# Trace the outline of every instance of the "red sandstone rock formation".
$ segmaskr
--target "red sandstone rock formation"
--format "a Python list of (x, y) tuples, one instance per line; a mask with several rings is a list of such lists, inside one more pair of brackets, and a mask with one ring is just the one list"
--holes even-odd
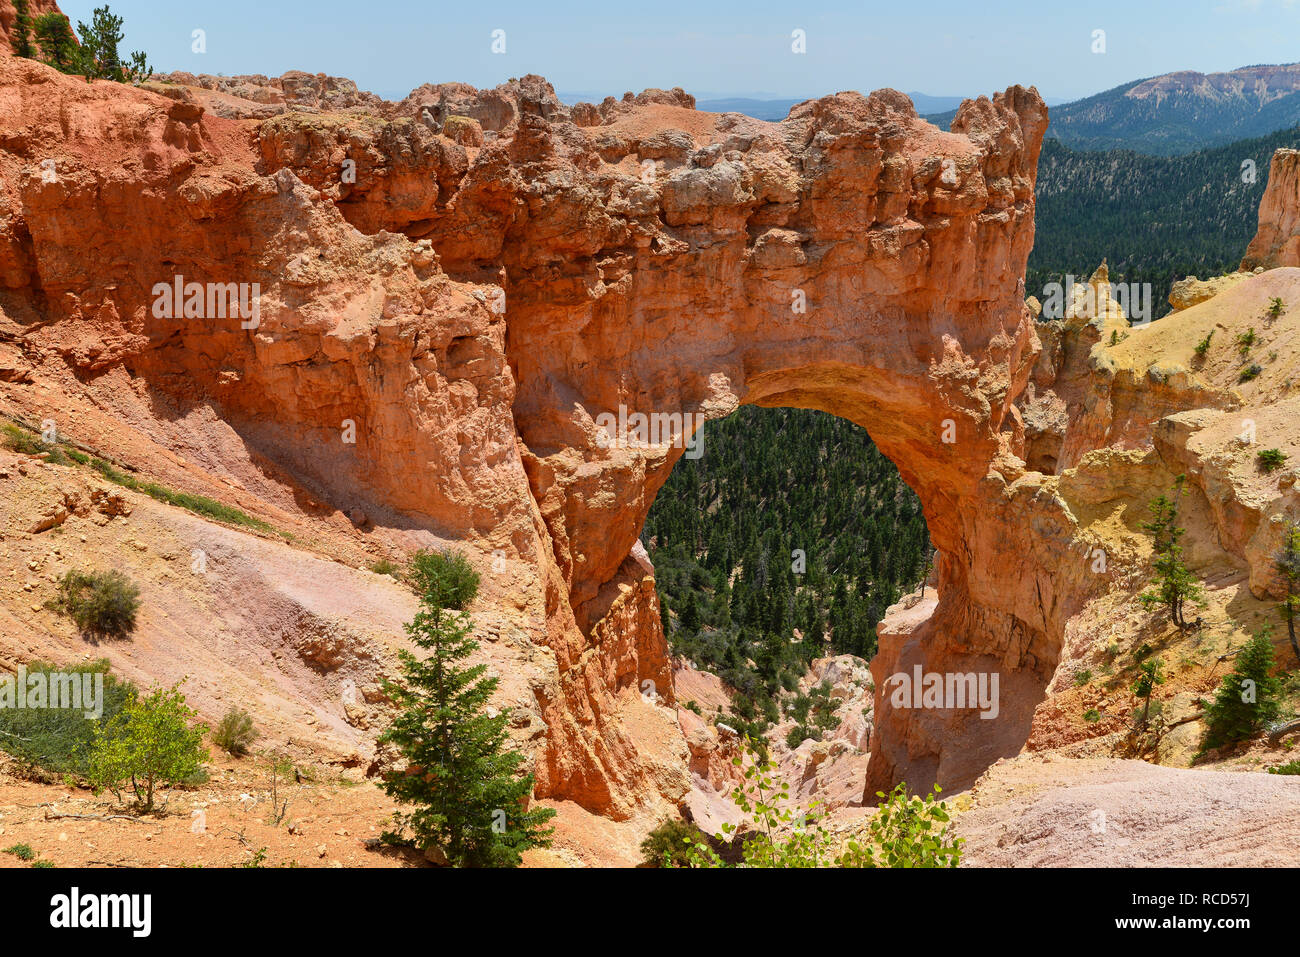
[(1252, 270), (1258, 267), (1271, 268), (1300, 265), (1300, 151), (1288, 149), (1275, 150), (1271, 163), (1268, 183), (1260, 204), (1258, 229), (1241, 264), (1241, 270)]
[[(537, 752), (538, 793), (626, 817), (652, 793), (679, 799), (686, 785), (687, 743), (652, 754), (643, 742), (677, 722), (653, 717), (675, 698), (649, 566), (634, 544), (652, 499), (683, 450), (679, 443), (609, 443), (601, 416), (657, 412), (689, 430), (744, 403), (816, 407), (862, 423), (920, 496), (940, 555), (937, 597), (889, 616), (873, 670), (877, 691), (867, 796), (898, 778), (960, 784), (1022, 745), (1080, 608), (1105, 586), (1077, 556), (1080, 528), (1109, 501), (1098, 475), (1109, 470), (1143, 490), (1167, 475), (1146, 458), (1182, 455), (1198, 441), (1172, 432), (1155, 450), (1151, 423), (1186, 408), (1232, 408), (1228, 377), (1117, 361), (1154, 334), (1106, 349), (1123, 318), (1079, 313), (1049, 332), (1044, 360), (1020, 282), (1033, 234), (1033, 179), (1046, 112), (1035, 92), (1017, 89), (963, 106), (949, 133), (923, 123), (900, 93), (843, 94), (799, 105), (782, 124), (698, 112), (679, 89), (565, 108), (542, 79), (528, 76), (487, 91), (446, 83), (388, 105), (339, 80), (305, 74), (217, 81), (178, 75), (142, 90), (70, 80), (34, 63), (0, 61), (0, 178), (0, 378), (49, 381), (160, 431), (199, 412), (219, 416), (283, 489), (285, 507), (333, 504), (362, 527), (429, 531), (505, 557), (528, 572), (512, 585), (536, 651), (553, 661), (554, 677), (530, 685), (547, 732)], [(1000, 717), (893, 708), (885, 678), (919, 664), (925, 671), (997, 671), (1002, 681)], [(258, 320), (155, 308), (174, 278), (259, 286)], [(1247, 556), (1264, 556), (1265, 514), (1223, 501), (1223, 531)], [(229, 469), (222, 450), (201, 450), (206, 470)]]
[(357, 110), (382, 112), (390, 105), (380, 97), (361, 90), (349, 79), (292, 70), (275, 79), (260, 75), (225, 77), (192, 74), (182, 71), (168, 74), (156, 74), (153, 78), (154, 83), (184, 86), (214, 94), (203, 98), (206, 105), (217, 115), (265, 117), (291, 109), (303, 111), (334, 111)]
[[(457, 106), (497, 135), (481, 147), (459, 145), (413, 119), (290, 112), (262, 121), (212, 116), (188, 88), (147, 90), (73, 81), (29, 61), (0, 62), (8, 138), (0, 162), (4, 182), (3, 305), (32, 367), (61, 362), (88, 386), (115, 368), (169, 409), (208, 405), (312, 497), (339, 504), (365, 523), (420, 526), (525, 560), (536, 569), (537, 633), (556, 657), (561, 687), (537, 693), (551, 732), (539, 764), (539, 793), (572, 798), (595, 810), (624, 815), (662, 775), (641, 765), (613, 699), (650, 681), (664, 701), (673, 695), (648, 566), (630, 556), (649, 505), (682, 448), (605, 442), (595, 420), (605, 412), (724, 415), (743, 402), (817, 407), (864, 424), (922, 498), (941, 560), (940, 603), (925, 632), (882, 656), (880, 665), (985, 663), (1023, 678), (1011, 719), (993, 733), (976, 723), (954, 748), (921, 715), (879, 713), (875, 764), (882, 781), (906, 769), (952, 781), (978, 772), (989, 755), (1016, 751), (1055, 661), (1060, 624), (1070, 602), (1040, 570), (1051, 561), (1005, 531), (1012, 485), (1022, 476), (1023, 433), (1015, 406), (1039, 348), (1019, 282), (1032, 240), (1034, 169), (1047, 113), (1035, 92), (1018, 89), (964, 105), (948, 134), (921, 121), (900, 93), (844, 94), (800, 105), (783, 124), (694, 112), (683, 93), (652, 93), (599, 108), (600, 125), (576, 126), (537, 77), (480, 94), (456, 90)], [(259, 285), (258, 323), (158, 308), (158, 289), (183, 281)], [(1015, 503), (1042, 521), (1067, 523), (1050, 503)], [(487, 119), (503, 96), (514, 105), (514, 120)]]

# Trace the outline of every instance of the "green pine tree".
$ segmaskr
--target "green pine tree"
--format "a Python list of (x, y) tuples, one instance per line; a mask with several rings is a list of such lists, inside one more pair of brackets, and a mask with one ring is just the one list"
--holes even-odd
[(1158, 659), (1152, 659), (1142, 663), (1139, 668), (1138, 676), (1131, 688), (1133, 694), (1144, 702), (1143, 709), (1140, 720), (1140, 726), (1144, 730), (1148, 727), (1151, 702), (1152, 695), (1156, 686), (1165, 683), (1166, 678), (1162, 672), (1162, 662)]
[(1284, 599), (1279, 608), (1282, 618), (1287, 624), (1289, 639), (1298, 662), (1300, 662), (1300, 644), (1297, 640), (1296, 627), (1296, 618), (1300, 611), (1300, 525), (1289, 523), (1285, 533), (1282, 546), (1274, 557), (1275, 566), (1282, 580), (1284, 588)]
[(14, 54), (20, 57), (33, 58), (35, 53), (31, 40), (31, 33), (32, 23), (30, 15), (29, 0), (14, 0), (15, 21), (11, 40), (11, 44)]
[(679, 614), (679, 623), (682, 629), (690, 633), (698, 632), (701, 622), (701, 614), (696, 591), (692, 590), (688, 595), (685, 604)]
[(1270, 626), (1265, 626), (1246, 643), (1236, 656), (1234, 672), (1224, 677), (1214, 701), (1206, 711), (1206, 734), (1201, 748), (1206, 751), (1249, 738), (1278, 717), (1280, 710), (1281, 681), (1271, 675), (1274, 665)]
[(81, 58), (80, 71), (88, 81), (98, 79), (123, 80), (118, 47), (124, 36), (122, 32), (123, 18), (112, 14), (108, 6), (93, 9), (91, 24), (78, 21), (77, 29), (81, 42)]
[(124, 37), (122, 30), (123, 18), (112, 14), (109, 7), (105, 6), (93, 9), (91, 24), (78, 21), (77, 31), (81, 39), (78, 70), (89, 82), (95, 79), (104, 79), (120, 82), (139, 82), (150, 77), (154, 71), (148, 65), (146, 55), (138, 51), (132, 53), (129, 60), (124, 63), (119, 52), (119, 45)]
[(533, 786), (532, 774), (518, 775), (525, 755), (507, 748), (509, 708), (492, 717), (484, 712), (499, 680), (485, 677), (486, 665), (460, 666), (479, 646), (470, 636), (472, 621), (462, 612), (477, 592), (478, 576), (460, 554), (421, 552), (413, 559), (409, 578), (420, 598), (420, 609), (406, 629), (413, 642), (430, 654), (423, 659), (401, 651), (403, 682), (386, 684), (387, 693), (402, 711), (378, 740), (396, 745), (407, 760), (405, 769), (388, 775), (380, 786), (400, 803), (416, 809), (396, 815), (399, 828), (410, 830), (421, 849), (438, 849), (451, 865), (469, 867), (518, 866), (522, 850), (549, 845), (550, 829), (543, 826), (555, 813), (548, 809), (524, 810)]
[(70, 73), (76, 70), (79, 57), (79, 51), (73, 31), (67, 17), (57, 12), (50, 12), (37, 17), (33, 27), (35, 37), (40, 47), (42, 61), (64, 73)]
[(1142, 524), (1142, 528), (1154, 535), (1155, 573), (1152, 582), (1153, 588), (1138, 597), (1145, 607), (1164, 607), (1175, 625), (1184, 632), (1193, 626), (1185, 618), (1184, 609), (1186, 603), (1202, 604), (1203, 590), (1186, 566), (1182, 557), (1183, 550), (1179, 542), (1185, 530), (1177, 525), (1178, 499), (1184, 492), (1183, 485), (1186, 477), (1179, 475), (1171, 498), (1162, 494), (1149, 505), (1153, 520)]

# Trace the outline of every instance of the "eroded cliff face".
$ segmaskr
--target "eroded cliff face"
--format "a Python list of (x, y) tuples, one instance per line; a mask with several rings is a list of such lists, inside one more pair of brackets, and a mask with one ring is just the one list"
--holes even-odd
[[(481, 94), (443, 88), (378, 112), (350, 99), (345, 113), (319, 105), (261, 119), (213, 116), (200, 89), (162, 83), (139, 89), (74, 81), (29, 61), (0, 61), (5, 126), (2, 266), (9, 380), (49, 376), (126, 416), (153, 415), (168, 441), (184, 446), (186, 417), (214, 411), (270, 469), (263, 492), (289, 508), (340, 508), (361, 529), (426, 529), (531, 569), (513, 584), (535, 640), (554, 655), (559, 681), (533, 689), (549, 732), (538, 756), (538, 791), (617, 816), (629, 814), (652, 790), (671, 798), (682, 783), (637, 751), (622, 702), (671, 704), (673, 693), (649, 565), (631, 553), (648, 509), (688, 435), (639, 446), (596, 425), (601, 414), (694, 415), (685, 430), (746, 403), (816, 407), (863, 424), (921, 497), (940, 558), (940, 602), (925, 634), (883, 656), (940, 670), (974, 660), (1023, 676), (1025, 712), (999, 730), (971, 723), (974, 752), (925, 719), (878, 704), (875, 769), (882, 781), (906, 773), (952, 780), (977, 771), (988, 754), (1018, 749), (1035, 699), (1054, 668), (1061, 617), (1072, 602), (1038, 571), (1053, 561), (1008, 530), (1032, 520), (1068, 523), (1057, 504), (1014, 491), (1023, 476), (1023, 432), (1015, 405), (1039, 348), (1020, 282), (1033, 234), (1033, 179), (1047, 112), (1035, 92), (1019, 89), (965, 104), (948, 134), (921, 121), (900, 93), (844, 94), (800, 105), (783, 124), (696, 112), (680, 90), (567, 109), (533, 76)], [(159, 304), (178, 276), (186, 282), (257, 285), (258, 315)], [(227, 463), (196, 441), (187, 451), (218, 476)], [(482, 146), (452, 119), (477, 115)]]
[[(1075, 756), (1124, 754), (1189, 767), (1204, 735), (1202, 706), (1221, 682), (1220, 657), (1237, 651), (1253, 632), (1276, 621), (1276, 600), (1284, 594), (1275, 560), (1289, 525), (1300, 519), (1294, 459), (1300, 449), (1294, 409), (1300, 359), (1293, 347), (1300, 323), (1300, 269), (1287, 267), (1238, 273), (1158, 322), (1131, 327), (1113, 297), (1103, 266), (1060, 321), (1040, 324), (1044, 348), (1024, 400), (1029, 463), (1041, 471), (1041, 489), (1060, 499), (1071, 517), (1077, 554), (1055, 570), (1082, 591), (1088, 576), (1105, 582), (1065, 624), (1060, 665), (1033, 719), (1027, 750), (1053, 750)], [(1185, 635), (1136, 601), (1151, 579), (1151, 537), (1144, 527), (1151, 501), (1162, 494), (1176, 497), (1187, 565), (1206, 590), (1194, 613), (1200, 627)], [(1159, 731), (1146, 740), (1134, 735), (1127, 684), (1105, 677), (1157, 648), (1170, 675), (1160, 701)], [(1278, 206), (1275, 196), (1260, 207), (1260, 235), (1276, 234), (1293, 215), (1299, 196)], [(1294, 650), (1284, 634), (1274, 636), (1274, 650), (1283, 669), (1297, 666)], [(1268, 448), (1284, 455), (1284, 467), (1264, 468), (1259, 454)]]

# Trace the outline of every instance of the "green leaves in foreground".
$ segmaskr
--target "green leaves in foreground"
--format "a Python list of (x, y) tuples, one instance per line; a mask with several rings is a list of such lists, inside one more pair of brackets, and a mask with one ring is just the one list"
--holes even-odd
[(186, 705), (178, 685), (170, 688), (157, 688), (144, 698), (134, 697), (112, 718), (97, 728), (90, 758), (89, 779), (95, 791), (110, 790), (120, 801), (122, 788), (130, 782), (141, 810), (152, 810), (156, 787), (165, 784), (175, 784), (197, 775), (209, 755), (201, 742), (207, 727), (200, 724), (191, 727), (189, 722), (198, 715)]
[[(829, 867), (856, 868), (951, 868), (959, 866), (962, 840), (948, 837), (949, 814), (946, 803), (937, 801), (938, 785), (926, 796), (909, 796), (905, 784), (900, 784), (888, 795), (877, 792), (882, 801), (862, 840), (850, 839), (835, 853), (835, 841), (825, 827), (825, 814), (819, 812), (817, 801), (806, 811), (790, 808), (788, 784), (774, 779), (775, 764), (762, 759), (753, 742), (746, 737), (746, 751), (752, 762), (745, 772), (745, 783), (733, 792), (733, 801), (755, 821), (757, 833), (741, 836), (744, 843), (742, 867), (781, 868)], [(725, 862), (709, 844), (686, 837), (688, 866), (714, 868), (734, 866)], [(729, 841), (737, 837), (735, 825), (724, 824), (715, 841)], [(673, 866), (671, 857), (665, 853), (665, 866)], [(742, 767), (744, 759), (738, 756), (733, 763)]]

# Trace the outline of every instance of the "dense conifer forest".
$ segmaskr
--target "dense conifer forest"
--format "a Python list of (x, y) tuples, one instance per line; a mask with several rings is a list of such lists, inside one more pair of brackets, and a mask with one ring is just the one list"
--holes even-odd
[(716, 673), (741, 694), (735, 712), (744, 721), (775, 721), (780, 690), (790, 691), (810, 660), (833, 652), (872, 658), (876, 648), (875, 627), (888, 606), (916, 587), (928, 569), (930, 546), (918, 499), (860, 426), (813, 410), (746, 408), (705, 426), (702, 458), (680, 460), (655, 502), (642, 535), (655, 565), (665, 629), (673, 651)]
[(1278, 147), (1300, 148), (1300, 127), (1180, 157), (1156, 157), (1125, 150), (1090, 152), (1073, 150), (1052, 139), (1045, 141), (1039, 165), (1035, 240), (1026, 275), (1026, 294), (1043, 298), (1047, 283), (1063, 283), (1067, 273), (1084, 282), (1103, 258), (1107, 259), (1112, 283), (1151, 283), (1152, 319), (1169, 313), (1168, 296), (1173, 282), (1193, 274), (1202, 279), (1236, 270), (1257, 227), (1258, 208), (1266, 185), (1271, 156)]

